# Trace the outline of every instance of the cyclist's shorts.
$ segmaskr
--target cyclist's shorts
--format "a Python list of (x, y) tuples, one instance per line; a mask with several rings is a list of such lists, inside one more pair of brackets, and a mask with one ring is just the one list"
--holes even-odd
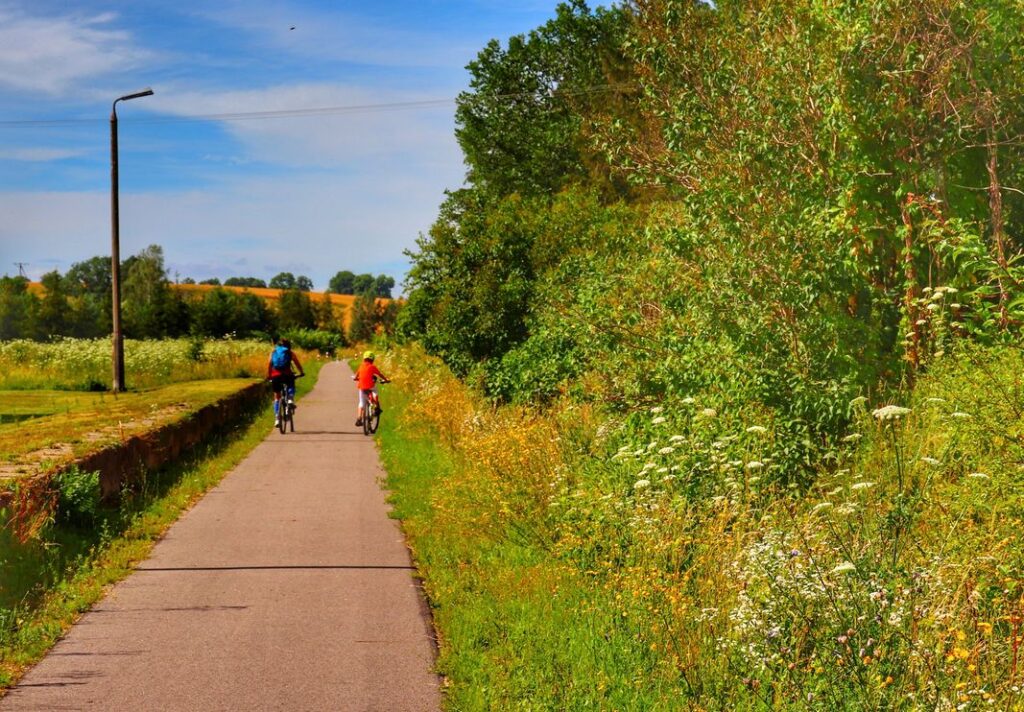
[(377, 388), (365, 390), (360, 389), (359, 394), (359, 408), (365, 408), (368, 404), (368, 397), (370, 393), (377, 394)]
[(294, 391), (296, 377), (293, 375), (280, 375), (272, 377), (271, 381), (272, 387), (274, 393), (281, 393), (284, 386), (287, 386), (289, 390)]

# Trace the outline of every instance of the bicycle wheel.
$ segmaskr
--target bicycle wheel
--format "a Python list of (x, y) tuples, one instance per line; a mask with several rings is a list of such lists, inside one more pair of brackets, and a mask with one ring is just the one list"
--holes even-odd
[(279, 430), (283, 435), (286, 431), (287, 407), (282, 398), (278, 405), (278, 424)]
[(375, 409), (371, 401), (366, 406), (362, 423), (363, 431), (364, 435), (370, 435), (371, 431), (370, 428), (370, 424), (375, 414)]
[(294, 402), (290, 401), (288, 405), (288, 416), (290, 431), (295, 433), (294, 416), (295, 410), (295, 406)]
[(376, 432), (379, 424), (380, 414), (379, 410), (375, 406), (371, 412), (371, 416), (369, 422), (369, 433), (372, 434)]

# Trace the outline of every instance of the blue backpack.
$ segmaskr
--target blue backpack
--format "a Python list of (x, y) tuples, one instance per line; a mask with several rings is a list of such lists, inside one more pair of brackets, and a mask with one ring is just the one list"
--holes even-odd
[(285, 371), (290, 367), (291, 359), (290, 350), (286, 347), (278, 344), (271, 356), (271, 364), (273, 368), (278, 371)]

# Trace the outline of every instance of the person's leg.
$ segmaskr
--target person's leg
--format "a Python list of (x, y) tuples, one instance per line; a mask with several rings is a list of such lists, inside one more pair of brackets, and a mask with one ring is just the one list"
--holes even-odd
[(359, 391), (359, 396), (357, 416), (357, 420), (356, 425), (358, 426), (362, 425), (362, 420), (364, 416), (365, 412), (366, 400), (367, 397), (365, 392), (361, 389)]

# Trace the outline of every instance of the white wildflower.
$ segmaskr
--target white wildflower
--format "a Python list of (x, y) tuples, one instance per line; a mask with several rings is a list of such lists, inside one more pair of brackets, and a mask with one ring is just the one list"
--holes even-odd
[(954, 411), (956, 412), (951, 413), (951, 417), (962, 419), (968, 419), (972, 417), (971, 414), (959, 411)]
[(669, 442), (674, 443), (682, 442), (682, 441), (686, 440), (686, 437), (681, 435), (673, 435), (669, 440)]
[(945, 287), (945, 289), (946, 293), (950, 294), (954, 294), (958, 293), (958, 289), (951, 287)]
[(653, 414), (657, 414), (663, 412), (664, 408), (660, 406), (658, 406), (650, 408), (650, 412)]
[(841, 441), (849, 443), (855, 442), (861, 439), (862, 435), (858, 433), (853, 433), (843, 437)]
[(835, 567), (832, 571), (834, 573), (845, 573), (857, 570), (856, 569), (856, 566), (850, 562), (844, 561)]
[(816, 513), (823, 510), (831, 508), (833, 506), (831, 502), (826, 501), (820, 503), (816, 505), (811, 509), (812, 513)]
[(909, 408), (893, 405), (888, 405), (874, 410), (872, 414), (875, 418), (881, 421), (894, 420), (898, 419), (912, 412)]
[(666, 422), (667, 418), (663, 416), (658, 416), (651, 420), (652, 424), (661, 424)]
[(929, 323), (926, 319), (919, 319), (914, 323), (918, 326), (923, 326)]
[(662, 455), (667, 455), (675, 452), (675, 447), (667, 446), (659, 449), (658, 453)]
[(875, 483), (868, 481), (862, 481), (851, 485), (850, 490), (862, 490), (869, 489), (875, 485)]
[(867, 402), (867, 398), (863, 396), (858, 396), (851, 400), (849, 404), (852, 407), (862, 404)]
[(763, 462), (757, 461), (750, 461), (745, 464), (745, 469), (749, 471), (752, 470), (758, 470), (762, 469), (764, 465)]
[(938, 466), (942, 464), (940, 460), (931, 457), (923, 456), (919, 459), (923, 462), (932, 466)]
[(940, 310), (941, 308), (938, 304), (934, 303), (929, 303), (925, 308), (929, 311), (934, 312)]
[(980, 472), (972, 472), (967, 475), (967, 477), (977, 479), (990, 479), (990, 476), (988, 474)]
[(755, 425), (747, 428), (746, 433), (759, 434), (767, 432), (767, 430), (764, 426)]
[(930, 397), (925, 400), (926, 403), (933, 404), (945, 403), (946, 401), (945, 399), (937, 397)]
[(713, 408), (705, 408), (701, 411), (701, 415), (708, 418), (714, 418), (718, 415), (717, 411)]
[(650, 487), (651, 482), (647, 479), (640, 479), (635, 482), (633, 486), (635, 490), (642, 490)]
[(958, 310), (962, 308), (963, 305), (959, 303), (952, 303), (950, 304), (951, 308)]
[(617, 452), (622, 453), (630, 449), (631, 447), (630, 445), (626, 445), (619, 448)]
[(695, 403), (695, 399), (692, 397), (684, 397), (681, 402), (684, 404), (689, 405)]

